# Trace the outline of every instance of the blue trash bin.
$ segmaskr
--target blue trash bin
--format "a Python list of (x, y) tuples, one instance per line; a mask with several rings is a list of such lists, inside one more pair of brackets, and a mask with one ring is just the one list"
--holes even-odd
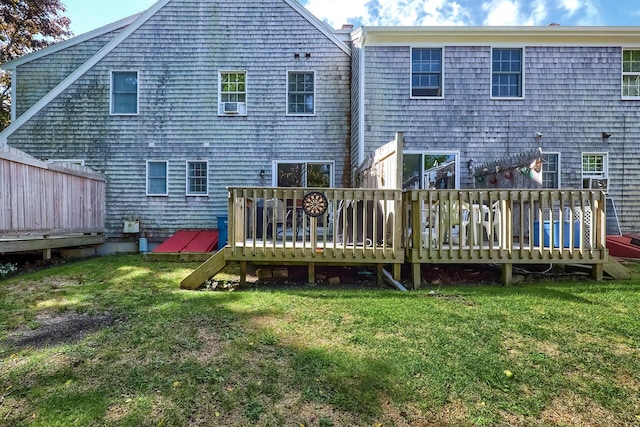
[(218, 238), (218, 249), (223, 248), (227, 244), (228, 236), (228, 214), (217, 214), (218, 228), (219, 233)]
[[(543, 221), (543, 246), (549, 248), (551, 243), (551, 221)], [(564, 221), (563, 228), (563, 247), (568, 248), (571, 246), (570, 223), (569, 221)], [(553, 248), (560, 248), (560, 225), (559, 221), (553, 221)], [(581, 238), (580, 228), (580, 222), (576, 221), (573, 227), (573, 247), (579, 247)], [(539, 231), (540, 221), (534, 221), (534, 228), (533, 232), (534, 246), (540, 246), (540, 238)]]

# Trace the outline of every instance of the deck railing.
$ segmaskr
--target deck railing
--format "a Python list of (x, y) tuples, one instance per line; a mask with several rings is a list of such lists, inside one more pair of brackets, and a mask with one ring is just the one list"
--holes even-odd
[[(228, 259), (248, 261), (266, 261), (336, 263), (400, 263), (404, 262), (403, 234), (401, 226), (402, 216), (402, 192), (398, 190), (350, 189), (326, 188), (236, 188), (229, 188), (228, 245), (230, 249)], [(303, 203), (310, 192), (326, 199), (326, 210), (322, 212), (311, 212)]]
[(605, 194), (600, 191), (576, 190), (414, 190), (404, 194), (405, 205), (404, 234), (408, 261), (413, 263), (484, 262), (509, 264), (514, 263), (543, 263), (547, 262), (599, 264), (605, 261), (608, 255), (605, 246)]

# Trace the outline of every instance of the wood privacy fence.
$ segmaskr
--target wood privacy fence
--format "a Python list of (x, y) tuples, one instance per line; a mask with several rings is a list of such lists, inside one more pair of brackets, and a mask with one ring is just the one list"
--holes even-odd
[(5, 145), (0, 147), (0, 236), (41, 235), (59, 235), (75, 233), (103, 233), (105, 228), (105, 178), (83, 166), (67, 164), (63, 166), (40, 161), (20, 151)]

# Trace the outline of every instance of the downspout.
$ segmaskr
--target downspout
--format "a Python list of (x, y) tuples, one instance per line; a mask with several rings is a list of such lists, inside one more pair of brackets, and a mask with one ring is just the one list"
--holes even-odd
[(360, 71), (359, 88), (359, 102), (360, 106), (359, 111), (359, 129), (360, 129), (358, 141), (358, 157), (357, 166), (359, 167), (365, 159), (365, 144), (364, 140), (365, 130), (365, 53), (366, 29), (362, 26), (361, 45), (361, 51), (359, 60), (360, 62), (359, 67)]

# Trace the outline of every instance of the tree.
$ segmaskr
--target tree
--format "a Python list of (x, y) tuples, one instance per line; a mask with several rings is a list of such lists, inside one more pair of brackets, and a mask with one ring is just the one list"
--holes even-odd
[[(69, 28), (70, 20), (62, 15), (66, 10), (61, 0), (0, 0), (0, 63), (7, 62), (65, 39), (72, 34)], [(10, 123), (11, 93), (11, 83), (9, 73), (0, 70), (0, 93), (1, 97), (0, 116), (0, 129), (4, 129)]]

